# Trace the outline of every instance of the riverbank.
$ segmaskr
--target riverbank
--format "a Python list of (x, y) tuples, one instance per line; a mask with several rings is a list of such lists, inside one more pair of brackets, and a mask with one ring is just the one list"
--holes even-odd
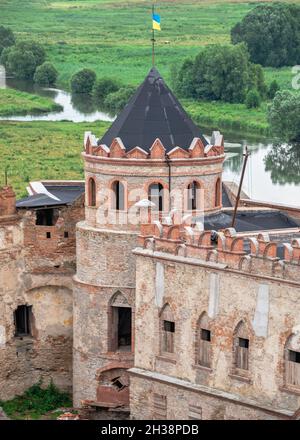
[(14, 89), (7, 88), (5, 89), (0, 89), (0, 117), (15, 115), (19, 115), (47, 113), (53, 111), (58, 111), (62, 110), (62, 107), (51, 99), (33, 94), (28, 93), (19, 91)]
[(221, 131), (228, 130), (237, 134), (244, 135), (246, 133), (253, 136), (270, 136), (270, 129), (267, 120), (267, 103), (263, 103), (258, 109), (250, 109), (246, 108), (245, 104), (233, 104), (221, 102), (193, 101), (183, 100), (182, 103), (189, 114), (196, 124), (200, 126), (209, 126)]

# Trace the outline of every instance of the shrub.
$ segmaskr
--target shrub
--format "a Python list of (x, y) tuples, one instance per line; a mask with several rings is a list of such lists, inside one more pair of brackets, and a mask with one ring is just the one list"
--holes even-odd
[(34, 77), (34, 82), (42, 86), (54, 86), (57, 79), (58, 73), (54, 66), (49, 62), (44, 62), (42, 65), (38, 66), (35, 72)]
[(29, 415), (33, 418), (38, 418), (47, 412), (58, 408), (59, 407), (69, 407), (73, 405), (68, 394), (60, 391), (52, 382), (45, 388), (42, 388), (42, 382), (40, 381), (25, 391), (23, 395), (17, 396), (13, 399), (8, 401), (0, 401), (0, 405), (8, 416), (16, 418), (23, 418)]
[(278, 137), (281, 141), (292, 142), (300, 142), (300, 99), (299, 95), (286, 90), (284, 91), (278, 91), (268, 109), (268, 120), (273, 134)]
[(279, 85), (275, 79), (270, 85), (268, 91), (268, 96), (270, 99), (274, 99), (275, 95), (276, 95), (277, 91), (281, 90), (280, 89)]
[(92, 92), (96, 79), (96, 75), (94, 71), (89, 69), (82, 69), (73, 75), (71, 79), (71, 87), (72, 93), (85, 93), (89, 94)]
[(15, 38), (13, 33), (12, 30), (3, 26), (0, 26), (0, 56), (3, 50), (3, 49), (14, 45), (15, 43)]
[(94, 98), (98, 101), (102, 103), (103, 103), (105, 99), (110, 93), (114, 93), (120, 89), (120, 85), (116, 80), (108, 78), (102, 78), (98, 80), (97, 80), (94, 86), (93, 91)]
[(238, 23), (231, 29), (231, 39), (234, 44), (243, 42), (247, 44), (251, 59), (255, 63), (265, 66), (271, 66), (275, 67), (298, 64), (300, 61), (300, 9), (299, 5), (291, 4), (276, 3), (270, 4), (259, 5), (247, 14), (240, 23)]
[(246, 107), (250, 109), (251, 108), (257, 108), (260, 106), (261, 100), (260, 96), (257, 90), (255, 89), (251, 89), (247, 94), (245, 102)]
[(131, 86), (126, 86), (128, 87), (123, 87), (118, 90), (118, 91), (108, 94), (104, 101), (104, 105), (107, 110), (112, 114), (116, 114), (120, 112), (125, 106), (134, 93), (136, 89), (135, 88)]

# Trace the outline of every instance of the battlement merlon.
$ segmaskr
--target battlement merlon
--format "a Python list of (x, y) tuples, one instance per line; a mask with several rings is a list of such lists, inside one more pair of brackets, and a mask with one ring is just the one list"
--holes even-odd
[(109, 160), (110, 159), (123, 159), (146, 160), (165, 160), (167, 155), (169, 160), (204, 160), (206, 161), (213, 158), (224, 160), (224, 139), (220, 132), (213, 132), (211, 139), (212, 143), (205, 146), (200, 138), (194, 138), (189, 146), (185, 149), (177, 146), (172, 149), (168, 152), (158, 137), (148, 151), (138, 146), (135, 147), (127, 151), (123, 143), (121, 138), (115, 138), (109, 147), (103, 144), (98, 144), (98, 139), (90, 132), (86, 132), (84, 138), (84, 150), (83, 155), (87, 158), (91, 155), (94, 159), (96, 158)]
[[(141, 225), (141, 234), (138, 239), (140, 247), (135, 249), (133, 253), (138, 254), (141, 250), (144, 255), (146, 249), (150, 255), (165, 254), (165, 259), (169, 256), (180, 257), (181, 262), (192, 260), (198, 260), (210, 266), (214, 263), (222, 268), (265, 277), (269, 277), (292, 282), (300, 285), (299, 273), (300, 267), (300, 238), (295, 238), (290, 242), (277, 242), (271, 241), (269, 233), (249, 233), (249, 236), (238, 234), (234, 228), (229, 228), (222, 231), (201, 231), (197, 226), (193, 227), (187, 224), (169, 225), (157, 221), (152, 224)], [(299, 236), (299, 228), (294, 234)]]

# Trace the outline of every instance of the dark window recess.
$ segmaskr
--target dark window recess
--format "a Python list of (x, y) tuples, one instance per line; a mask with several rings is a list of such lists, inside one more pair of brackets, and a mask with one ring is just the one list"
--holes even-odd
[(175, 323), (173, 322), (164, 320), (163, 322), (164, 328), (165, 331), (173, 333), (175, 332)]
[(31, 335), (31, 327), (30, 323), (32, 312), (32, 306), (31, 306), (21, 305), (23, 306), (18, 306), (14, 313), (15, 331), (15, 336), (22, 336)]
[(65, 231), (64, 234), (64, 238), (68, 238), (69, 236), (69, 235), (68, 231)]
[(201, 338), (202, 340), (210, 342), (211, 340), (211, 332), (209, 330), (205, 329), (201, 329)]
[(300, 352), (296, 352), (296, 351), (289, 350), (289, 361), (297, 363), (300, 363)]
[(55, 225), (56, 221), (58, 216), (56, 211), (53, 209), (42, 209), (36, 211), (36, 225), (51, 226)]
[(246, 348), (248, 349), (249, 347), (249, 341), (248, 339), (240, 338), (239, 339), (239, 347)]
[(131, 325), (132, 327), (131, 318), (131, 308), (127, 307), (119, 307), (117, 308), (118, 312), (118, 348), (126, 347), (130, 348), (131, 346)]
[(115, 197), (115, 209), (118, 210), (124, 210), (124, 186), (121, 182), (117, 181), (113, 183), (113, 189)]
[(157, 183), (150, 185), (149, 189), (148, 198), (149, 200), (155, 204), (156, 210), (163, 211), (163, 186), (160, 184), (155, 184)]
[(46, 237), (47, 239), (51, 238), (51, 232), (46, 232)]

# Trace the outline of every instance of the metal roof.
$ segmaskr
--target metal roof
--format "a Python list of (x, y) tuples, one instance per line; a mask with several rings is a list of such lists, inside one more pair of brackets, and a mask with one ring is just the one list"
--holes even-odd
[(105, 134), (97, 143), (110, 146), (113, 140), (118, 137), (121, 139), (127, 151), (138, 146), (148, 151), (158, 137), (168, 152), (177, 146), (188, 149), (194, 137), (198, 137), (202, 140), (204, 147), (208, 143), (198, 127), (194, 123), (187, 114), (175, 96), (165, 83), (158, 71), (153, 67), (149, 72), (143, 83), (139, 87), (133, 96)]
[(27, 197), (21, 199), (17, 201), (16, 206), (18, 208), (28, 208), (51, 207), (56, 206), (67, 205), (71, 204), (77, 199), (84, 193), (85, 189), (84, 183), (70, 184), (65, 184), (61, 185), (57, 184), (46, 184), (45, 182), (44, 186), (48, 192), (52, 194), (55, 198), (50, 197), (46, 194), (34, 194)]

